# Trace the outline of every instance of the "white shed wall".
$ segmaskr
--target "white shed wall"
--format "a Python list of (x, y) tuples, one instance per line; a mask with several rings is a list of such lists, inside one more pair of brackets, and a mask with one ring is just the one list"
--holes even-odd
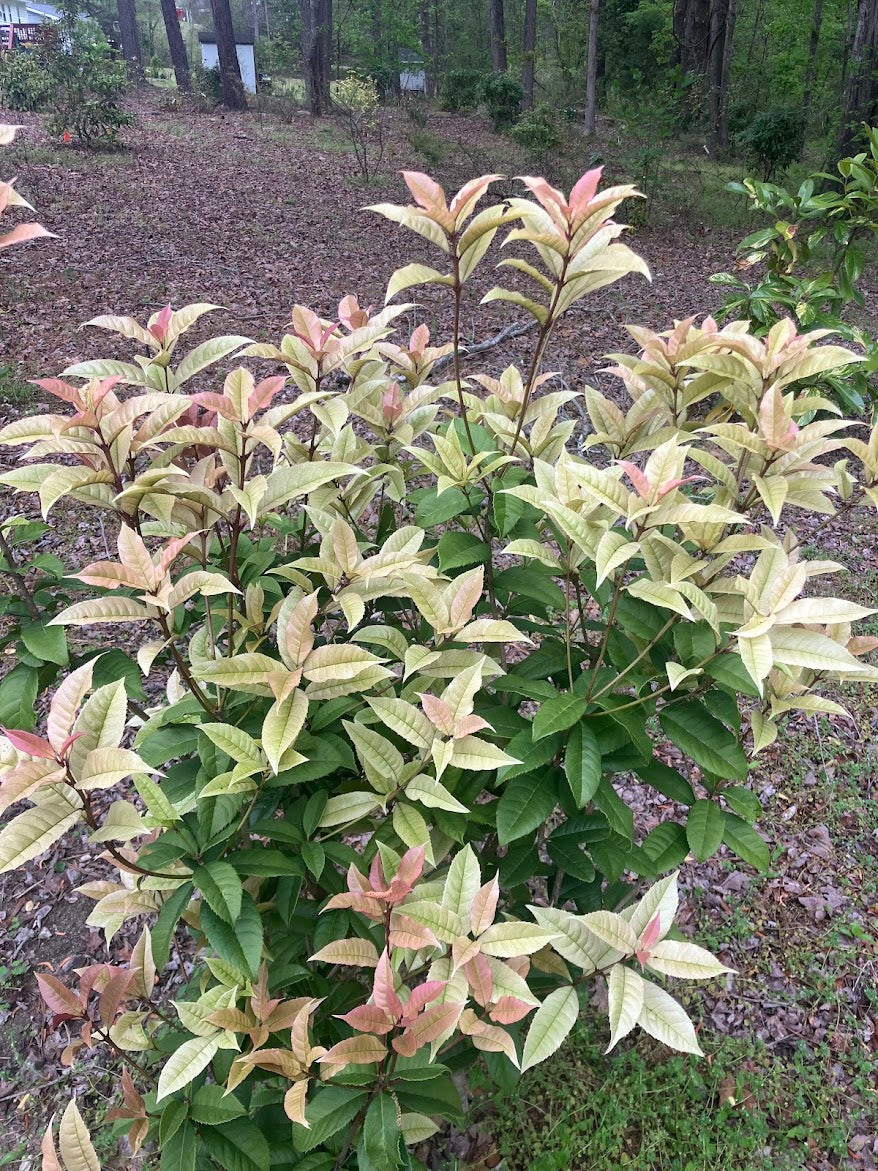
[[(244, 45), (238, 44), (236, 49), (243, 85), (246, 92), (252, 94), (257, 92), (254, 50), (253, 46), (248, 44)], [(219, 62), (217, 45), (213, 43), (201, 43), (202, 66), (206, 69), (218, 68)]]

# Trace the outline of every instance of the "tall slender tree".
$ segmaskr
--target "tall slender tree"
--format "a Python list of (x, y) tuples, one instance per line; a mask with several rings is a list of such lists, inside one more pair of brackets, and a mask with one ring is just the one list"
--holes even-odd
[(874, 124), (878, 114), (878, 0), (859, 0), (854, 35), (849, 57), (842, 118), (836, 142), (836, 157), (843, 157), (851, 154), (854, 150), (859, 122)]
[(813, 96), (813, 91), (816, 73), (816, 63), (823, 18), (824, 0), (815, 0), (810, 30), (807, 62), (803, 86), (801, 139), (800, 146), (800, 157), (804, 150)]
[(492, 66), (493, 70), (498, 73), (506, 73), (508, 64), (507, 53), (505, 11), (504, 0), (489, 0), (491, 50)]
[(134, 0), (117, 0), (117, 5), (122, 51), (132, 79), (138, 85), (146, 84)]
[(706, 74), (710, 52), (710, 32), (711, 0), (676, 0), (674, 11), (674, 34), (676, 42), (676, 61), (686, 73)]
[(161, 0), (161, 6), (166, 32), (171, 60), (178, 89), (185, 91), (191, 90), (191, 77), (187, 51), (182, 35), (176, 5), (176, 0)]
[(236, 48), (236, 42), (229, 0), (211, 0), (211, 10), (217, 43), (219, 66), (223, 95), (223, 104), (228, 108), (234, 110), (246, 110), (247, 104)]
[(418, 8), (418, 29), (422, 55), (424, 59), (426, 94), (428, 98), (435, 97), (437, 90), (437, 47), (436, 26), (434, 18), (434, 5), (428, 0), (420, 0)]
[(317, 116), (328, 113), (331, 108), (331, 70), (333, 25), (332, 0), (300, 0), (300, 9), (302, 29), (302, 50), (307, 104), (312, 115)]
[(737, 0), (713, 0), (711, 8), (709, 68), (710, 82), (710, 152), (715, 153), (726, 149), (728, 145), (728, 95), (737, 8)]
[(536, 43), (537, 9), (537, 0), (525, 0), (524, 19), (522, 87), (523, 91), (523, 104), (525, 109), (531, 109), (534, 104), (535, 63)]
[(588, 47), (586, 71), (586, 97), (584, 119), (584, 133), (589, 136), (594, 135), (596, 128), (596, 98), (599, 22), (599, 0), (590, 0), (589, 7), (588, 40)]

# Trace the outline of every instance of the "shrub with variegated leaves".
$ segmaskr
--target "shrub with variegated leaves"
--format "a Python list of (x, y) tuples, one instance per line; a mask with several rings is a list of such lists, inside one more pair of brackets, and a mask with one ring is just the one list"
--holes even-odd
[[(483, 207), (493, 176), (470, 182), (450, 201), (428, 176), (405, 174), (414, 204), (374, 209), (435, 245), (439, 267), (411, 263), (391, 276), (387, 307), (376, 314), (346, 296), (332, 322), (299, 305), (279, 346), (226, 336), (177, 356), (184, 333), (212, 305), (160, 311), (145, 326), (118, 316), (93, 321), (135, 343), (134, 361), (85, 361), (40, 384), (66, 408), (9, 424), (0, 439), (23, 457), (2, 483), (38, 495), (45, 516), (62, 499), (117, 533), (117, 555), (78, 570), (88, 594), (52, 620), (61, 627), (124, 629), (154, 701), (132, 712), (123, 679), (94, 686), (99, 657), (73, 670), (50, 699), (45, 731), (5, 730), (0, 809), (29, 802), (0, 832), (0, 868), (21, 866), (83, 827), (105, 863), (83, 889), (108, 940), (133, 919), (143, 925), (128, 965), (95, 962), (66, 981), (41, 975), (44, 1000), (74, 1034), (63, 1059), (106, 1044), (125, 1066), (123, 1103), (113, 1114), (133, 1147), (160, 1140), (163, 1168), (386, 1168), (420, 1166), (411, 1151), (462, 1110), (454, 1076), (478, 1054), (502, 1081), (552, 1056), (574, 1025), (596, 979), (607, 982), (610, 1049), (637, 1026), (682, 1052), (701, 1052), (695, 1029), (665, 981), (717, 977), (729, 969), (674, 930), (678, 864), (725, 847), (758, 868), (769, 862), (747, 769), (789, 710), (845, 715), (828, 690), (878, 677), (864, 659), (878, 640), (855, 636), (851, 624), (869, 612), (821, 589), (835, 563), (805, 557), (794, 519), (878, 502), (878, 431), (865, 437), (808, 387), (820, 374), (856, 359), (783, 321), (767, 337), (690, 318), (664, 333), (629, 327), (640, 353), (615, 355), (618, 396), (586, 390), (587, 433), (567, 410), (577, 393), (554, 387), (542, 364), (558, 317), (591, 291), (646, 269), (611, 218), (631, 188), (601, 190), (592, 171), (566, 197), (538, 178), (523, 181), (531, 195)], [(516, 286), (487, 294), (535, 317), (537, 338), (525, 369), (481, 375), (467, 358), (459, 335), (467, 281), (503, 227)], [(445, 287), (453, 303), (452, 337), (435, 346), (424, 324), (400, 338), (398, 293), (426, 282)], [(616, 788), (618, 778), (660, 797), (661, 821), (645, 826)], [(72, 1108), (59, 1128), (60, 1157), (74, 1168), (82, 1124)], [(258, 382), (244, 365), (213, 384), (212, 364), (232, 356), (278, 369)], [(183, 983), (165, 977), (172, 946), (188, 962)], [(44, 1166), (58, 1166), (50, 1132)]]

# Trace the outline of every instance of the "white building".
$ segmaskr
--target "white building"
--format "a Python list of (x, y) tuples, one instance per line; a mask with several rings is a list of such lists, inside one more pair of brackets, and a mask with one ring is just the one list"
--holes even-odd
[(399, 60), (399, 78), (400, 90), (401, 94), (412, 93), (426, 93), (426, 76), (424, 59), (416, 53), (409, 50), (401, 49), (398, 56)]
[[(241, 37), (236, 37), (236, 49), (244, 90), (250, 94), (257, 94), (257, 80), (255, 64), (254, 45), (252, 41)], [(215, 33), (199, 33), (202, 64), (203, 68), (208, 69), (218, 68), (219, 64), (218, 47), (216, 41)]]
[(46, 24), (57, 23), (60, 19), (60, 13), (53, 5), (34, 2), (27, 0), (0, 0), (0, 25), (21, 24)]

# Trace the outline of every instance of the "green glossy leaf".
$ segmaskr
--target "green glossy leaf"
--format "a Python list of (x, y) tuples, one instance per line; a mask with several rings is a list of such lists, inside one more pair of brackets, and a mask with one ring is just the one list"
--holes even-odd
[(572, 728), (567, 744), (564, 761), (564, 771), (572, 794), (578, 808), (583, 809), (593, 797), (601, 780), (601, 756), (595, 733), (586, 723), (580, 722)]
[(388, 1093), (381, 1093), (371, 1102), (364, 1121), (363, 1138), (366, 1155), (379, 1169), (389, 1171), (399, 1165), (399, 1148), (400, 1132), (397, 1120), (397, 1108), (393, 1099)]
[(245, 1108), (234, 1094), (228, 1094), (222, 1085), (204, 1085), (197, 1090), (190, 1103), (189, 1116), (196, 1122), (212, 1126), (216, 1126), (242, 1116), (246, 1113)]
[(733, 814), (727, 813), (724, 816), (724, 824), (722, 839), (741, 859), (761, 872), (766, 872), (770, 865), (770, 851), (767, 843), (748, 822)]
[(556, 801), (555, 785), (547, 780), (545, 774), (534, 774), (517, 777), (506, 786), (497, 806), (496, 822), (499, 843), (505, 845), (531, 832), (548, 818), (555, 807)]
[(230, 924), (234, 924), (240, 915), (243, 890), (240, 877), (234, 868), (228, 862), (216, 861), (198, 867), (193, 874), (193, 880), (213, 912)]
[(317, 1090), (306, 1108), (306, 1116), (310, 1124), (310, 1130), (298, 1125), (293, 1125), (293, 1141), (297, 1150), (304, 1153), (312, 1150), (322, 1144), (351, 1122), (367, 1099), (367, 1092), (362, 1089), (340, 1086), (327, 1086)]
[(263, 941), (263, 930), (261, 917), (255, 903), (249, 894), (244, 892), (239, 916), (233, 926), (216, 914), (209, 905), (202, 904), (200, 918), (201, 926), (211, 946), (220, 957), (255, 978), (261, 961)]
[(221, 1125), (207, 1127), (200, 1132), (201, 1140), (212, 1159), (226, 1171), (263, 1171), (271, 1165), (271, 1155), (268, 1142), (259, 1127), (246, 1118), (239, 1118)]
[(722, 841), (725, 828), (725, 818), (718, 805), (710, 799), (699, 799), (690, 809), (686, 826), (686, 836), (692, 852), (699, 861), (704, 861), (715, 853)]
[[(187, 1123), (174, 1131), (167, 1140), (162, 1136), (162, 1147), (159, 1171), (196, 1171), (197, 1136), (194, 1128)], [(171, 1107), (182, 1107), (181, 1123), (186, 1112), (185, 1102), (170, 1102), (165, 1115)]]
[(689, 701), (682, 704), (669, 706), (660, 713), (660, 720), (663, 730), (670, 740), (701, 767), (716, 777), (727, 779), (741, 779), (747, 775), (747, 759), (736, 737), (698, 701)]
[(24, 624), (21, 629), (21, 638), (28, 651), (37, 658), (44, 662), (49, 662), (64, 667), (68, 661), (68, 653), (66, 631), (61, 627), (51, 627), (39, 622)]
[(564, 732), (580, 721), (588, 706), (588, 701), (573, 694), (564, 694), (541, 704), (533, 720), (532, 735), (534, 740), (538, 741), (556, 733)]
[(19, 664), (10, 671), (0, 683), (0, 724), (6, 727), (32, 732), (36, 723), (35, 703), (39, 686), (37, 669)]

